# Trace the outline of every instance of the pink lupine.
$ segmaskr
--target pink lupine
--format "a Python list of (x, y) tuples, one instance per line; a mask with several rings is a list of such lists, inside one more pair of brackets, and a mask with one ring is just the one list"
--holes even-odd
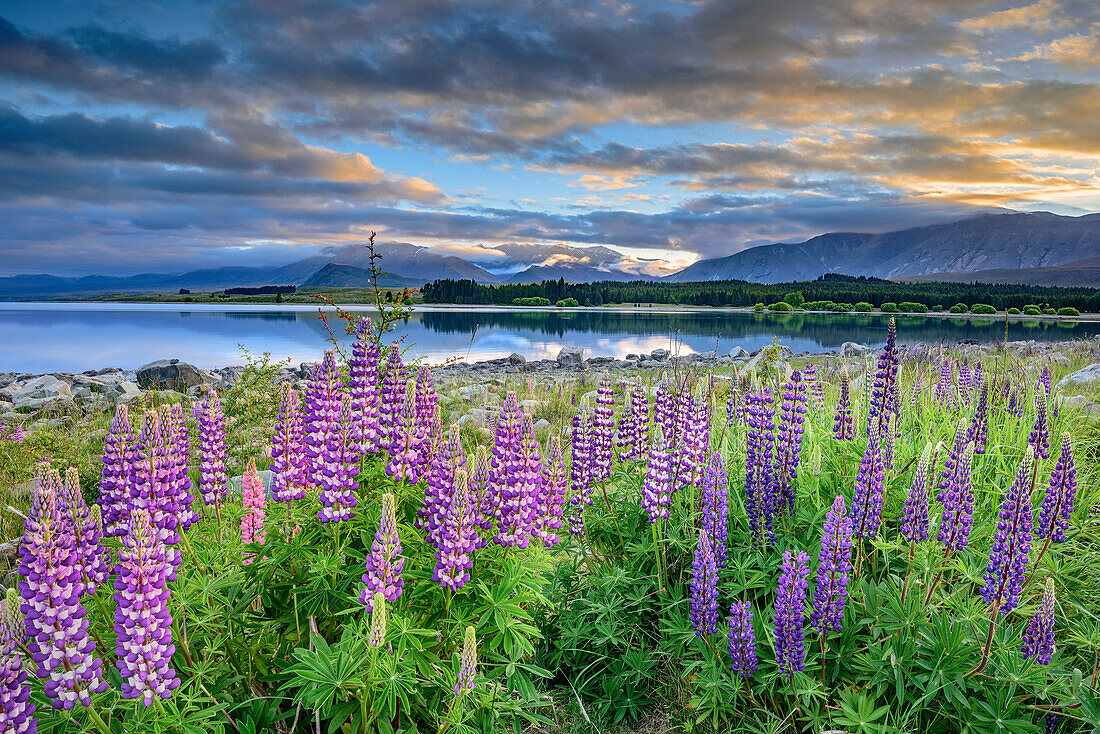
[[(266, 493), (261, 479), (257, 471), (254, 459), (250, 459), (242, 478), (242, 503), (244, 511), (241, 521), (241, 544), (249, 544), (253, 543), (263, 545), (266, 541), (266, 533), (264, 529), (264, 525), (266, 510)], [(251, 564), (254, 559), (252, 554), (246, 553), (244, 559), (244, 564)]]

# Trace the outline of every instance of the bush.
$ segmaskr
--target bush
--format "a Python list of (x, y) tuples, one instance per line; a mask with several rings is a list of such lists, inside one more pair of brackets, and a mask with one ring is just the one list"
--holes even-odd
[(927, 306), (923, 304), (912, 302), (902, 302), (898, 304), (899, 310), (904, 313), (927, 313), (929, 310)]
[(1047, 315), (1056, 315), (1057, 311), (1053, 308), (1047, 308), (1045, 309), (1044, 309), (1043, 313)]
[(1042, 311), (1040, 310), (1038, 306), (1032, 305), (1025, 305), (1022, 312), (1026, 315), (1041, 315)]
[(954, 314), (961, 314), (968, 313), (970, 309), (966, 304), (958, 303), (949, 309), (949, 313)]
[(1057, 315), (1062, 316), (1080, 316), (1080, 311), (1073, 307), (1062, 307), (1057, 310)]
[(790, 304), (784, 301), (781, 301), (768, 305), (767, 309), (771, 311), (780, 312), (790, 312), (794, 311), (794, 307)]
[(566, 298), (557, 301), (556, 304), (557, 307), (575, 307), (579, 306), (577, 299), (573, 298)]
[(887, 313), (898, 313), (898, 305), (893, 302), (886, 302), (881, 304), (880, 311)]
[(844, 313), (851, 312), (853, 308), (852, 304), (848, 303), (833, 303), (831, 308), (829, 310), (833, 312), (837, 312)]
[(835, 302), (828, 300), (820, 300), (816, 301), (804, 302), (803, 307), (809, 311), (830, 311)]
[(971, 313), (983, 315), (992, 315), (997, 313), (997, 309), (991, 305), (979, 303), (974, 305), (970, 308)]
[(872, 304), (865, 301), (861, 301), (853, 304), (853, 310), (857, 312), (869, 312), (875, 309)]
[(1007, 313), (1010, 315), (1017, 315), (1021, 314), (1021, 310), (1015, 307), (1011, 307), (1007, 309)]
[(796, 308), (797, 308), (805, 304), (805, 299), (801, 291), (786, 294), (782, 300), (787, 303)]
[(943, 306), (938, 304), (938, 305), (934, 306), (932, 310), (935, 312), (941, 312), (945, 311)]
[(757, 312), (763, 312), (765, 309), (765, 305), (759, 302), (754, 305), (754, 310)]
[(513, 299), (512, 304), (518, 306), (548, 306), (552, 305), (550, 300), (544, 297), (526, 297), (524, 298), (517, 298)]

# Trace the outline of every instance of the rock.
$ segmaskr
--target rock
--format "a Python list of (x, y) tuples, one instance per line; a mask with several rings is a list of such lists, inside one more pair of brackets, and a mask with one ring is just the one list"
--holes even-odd
[(1090, 384), (1095, 382), (1100, 381), (1100, 363), (1094, 363), (1063, 378), (1058, 384), (1059, 387), (1066, 386)]
[(511, 353), (507, 358), (507, 363), (514, 365), (518, 365), (525, 364), (527, 360), (524, 356), (517, 353)]
[(669, 351), (666, 349), (660, 348), (653, 350), (650, 354), (650, 358), (653, 360), (658, 362), (667, 360), (669, 356)]
[(641, 368), (655, 368), (660, 366), (660, 362), (650, 359), (646, 358), (641, 360), (638, 365)]
[(729, 351), (729, 357), (735, 360), (748, 360), (750, 356), (749, 352), (739, 345)]
[(546, 430), (550, 428), (551, 424), (546, 419), (540, 419), (533, 424), (533, 429), (536, 431)]
[(5, 402), (13, 402), (13, 400), (15, 393), (22, 389), (21, 383), (14, 381), (0, 389), (0, 401)]
[(182, 362), (177, 359), (162, 359), (147, 364), (137, 369), (137, 383), (144, 389), (165, 389), (183, 393), (187, 392), (188, 388), (211, 382), (207, 374), (190, 364)]
[(67, 399), (71, 403), (71, 390), (68, 384), (51, 375), (43, 375), (28, 382), (12, 396), (15, 409), (37, 409), (60, 400)]
[(616, 362), (616, 360), (614, 357), (606, 356), (600, 356), (598, 357), (594, 357), (587, 360), (586, 359), (586, 363), (590, 365), (597, 365), (608, 364)]
[(1068, 410), (1075, 410), (1080, 409), (1087, 417), (1095, 419), (1100, 417), (1100, 405), (1085, 396), (1077, 395), (1065, 399), (1063, 403), (1064, 408)]
[(840, 354), (841, 357), (859, 357), (867, 354), (872, 350), (868, 346), (852, 342), (846, 342), (841, 345)]
[(630, 353), (625, 356), (625, 360), (628, 361), (637, 361), (641, 358), (636, 354)]
[(583, 348), (572, 346), (566, 346), (561, 349), (556, 357), (556, 361), (563, 367), (581, 367), (583, 364)]
[(615, 362), (615, 366), (621, 368), (632, 368), (638, 366), (638, 362), (631, 360), (620, 360)]

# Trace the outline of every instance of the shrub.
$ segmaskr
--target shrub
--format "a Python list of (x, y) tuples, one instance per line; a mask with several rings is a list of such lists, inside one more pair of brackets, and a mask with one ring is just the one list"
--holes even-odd
[(864, 301), (860, 301), (853, 305), (853, 310), (857, 312), (869, 312), (875, 309), (872, 304)]
[(1049, 307), (1045, 309), (1044, 309), (1043, 313), (1047, 315), (1054, 315), (1058, 312), (1053, 308), (1049, 308)]
[(780, 312), (790, 312), (794, 311), (794, 307), (790, 304), (784, 301), (781, 301), (768, 305), (767, 309), (771, 311)]
[(974, 305), (970, 308), (971, 313), (983, 315), (991, 315), (997, 313), (997, 309), (991, 305), (979, 303)]
[(837, 312), (844, 313), (851, 312), (853, 308), (852, 304), (848, 303), (833, 303), (829, 310), (833, 312)]
[(765, 305), (759, 302), (754, 305), (754, 310), (757, 312), (763, 312), (765, 309)]
[(944, 310), (944, 306), (942, 305), (936, 304), (938, 305), (934, 306), (932, 310), (935, 312), (943, 312)]
[(902, 302), (898, 304), (899, 310), (904, 313), (927, 313), (929, 310), (927, 306), (923, 304), (912, 302)]
[(782, 300), (787, 303), (796, 308), (805, 304), (805, 299), (801, 291), (797, 292), (787, 293)]
[(886, 302), (881, 304), (880, 311), (887, 313), (898, 313), (898, 305), (893, 302)]
[(958, 303), (949, 309), (949, 313), (954, 314), (961, 314), (968, 313), (970, 309), (966, 304)]
[(1057, 310), (1057, 315), (1062, 316), (1080, 316), (1080, 311), (1073, 307), (1062, 307)]
[(1022, 312), (1026, 315), (1041, 315), (1042, 311), (1040, 310), (1038, 306), (1032, 305), (1025, 305)]
[(556, 302), (556, 307), (575, 307), (580, 306), (576, 298), (569, 298), (561, 299)]
[(527, 297), (523, 298), (514, 298), (511, 305), (522, 306), (548, 306), (552, 305), (550, 300), (544, 297)]
[(1021, 314), (1021, 310), (1015, 307), (1011, 307), (1007, 309), (1007, 313), (1011, 315), (1017, 315)]
[(820, 300), (816, 301), (804, 302), (803, 307), (809, 311), (826, 311), (831, 310), (831, 308), (834, 304), (834, 302), (830, 300)]

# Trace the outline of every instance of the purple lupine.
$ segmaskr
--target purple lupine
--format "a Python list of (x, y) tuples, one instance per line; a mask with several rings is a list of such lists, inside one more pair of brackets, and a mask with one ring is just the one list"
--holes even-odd
[(543, 541), (544, 545), (549, 548), (559, 543), (561, 538), (555, 532), (561, 528), (563, 513), (568, 487), (567, 472), (560, 437), (554, 435), (550, 439), (543, 467), (535, 516), (534, 535)]
[(124, 537), (115, 570), (115, 618), (117, 666), (122, 677), (122, 697), (128, 699), (140, 699), (145, 706), (150, 706), (156, 698), (168, 699), (181, 681), (171, 667), (171, 658), (175, 651), (171, 629), (172, 619), (168, 604), (170, 593), (167, 583), (172, 570), (172, 563), (167, 557), (151, 517), (142, 507), (133, 511), (129, 533)]
[(896, 397), (896, 385), (898, 373), (899, 357), (896, 345), (896, 321), (891, 317), (888, 327), (887, 338), (879, 358), (876, 372), (872, 385), (869, 403), (869, 418), (868, 433), (873, 426), (878, 428), (879, 437), (884, 435), (890, 416), (897, 412)]
[(712, 543), (717, 567), (724, 568), (728, 561), (728, 550), (727, 546), (728, 532), (729, 478), (719, 449), (711, 452), (703, 475), (702, 508), (701, 526), (706, 532)]
[(888, 471), (894, 469), (894, 464), (897, 415), (892, 415), (887, 423), (886, 430), (880, 441), (880, 453), (882, 458), (884, 469)]
[(840, 391), (834, 421), (833, 434), (836, 439), (850, 441), (854, 439), (854, 429), (853, 414), (850, 396), (850, 382), (846, 373), (842, 373), (840, 380)]
[(925, 447), (917, 464), (913, 480), (904, 504), (904, 517), (899, 529), (900, 536), (911, 544), (919, 543), (929, 538), (929, 498), (932, 446), (930, 441)]
[(1016, 607), (1022, 590), (1030, 551), (1032, 532), (1032, 506), (1030, 498), (1030, 484), (1032, 467), (1035, 459), (1033, 450), (1029, 447), (1013, 483), (1006, 493), (1002, 504), (984, 579), (986, 583), (981, 592), (983, 599), (1002, 614), (1006, 614)]
[(801, 371), (803, 380), (807, 389), (807, 393), (817, 409), (819, 410), (824, 406), (825, 398), (823, 384), (817, 379), (816, 366), (812, 363), (804, 366)]
[(986, 449), (988, 429), (988, 385), (983, 378), (978, 389), (978, 404), (968, 430), (968, 440), (974, 444), (975, 454), (984, 454)]
[(86, 504), (80, 487), (78, 470), (71, 466), (66, 472), (62, 489), (58, 499), (58, 508), (73, 540), (72, 556), (78, 580), (79, 595), (93, 595), (99, 586), (105, 583), (110, 573), (108, 551), (101, 541), (100, 513), (96, 505), (90, 507)]
[(1036, 460), (1050, 458), (1049, 426), (1047, 412), (1047, 396), (1043, 390), (1037, 390), (1035, 394), (1036, 420), (1027, 443), (1035, 449)]
[[(679, 388), (674, 394), (673, 413), (673, 430), (665, 435), (672, 446), (678, 448), (682, 445), (685, 435), (691, 428), (693, 412), (696, 408), (694, 397), (695, 382), (690, 375), (686, 374), (678, 384)], [(675, 486), (674, 491), (680, 487)]]
[(1054, 651), (1054, 618), (1056, 607), (1054, 582), (1053, 578), (1048, 578), (1045, 584), (1045, 590), (1039, 608), (1030, 621), (1023, 635), (1023, 644), (1021, 650), (1025, 659), (1034, 657), (1039, 664), (1048, 665), (1051, 661)]
[(662, 380), (656, 385), (654, 416), (655, 426), (659, 426), (666, 437), (671, 441), (675, 434), (676, 408), (676, 394), (671, 389), (667, 380)]
[(27, 647), (36, 666), (35, 675), (45, 680), (44, 691), (53, 708), (69, 710), (77, 703), (87, 707), (91, 704), (89, 694), (104, 691), (108, 685), (102, 674), (102, 660), (96, 656), (96, 644), (89, 634), (85, 608), (79, 601), (80, 574), (73, 561), (74, 539), (59, 507), (61, 480), (57, 471), (42, 467), (39, 471), (32, 505), (25, 523), (25, 531), (20, 549), (19, 590), (22, 600), (20, 611), (25, 615)]
[(527, 548), (536, 523), (537, 500), (542, 490), (542, 458), (540, 446), (534, 433), (531, 416), (523, 415), (521, 432), (518, 441), (518, 449), (509, 472), (510, 477), (501, 497), (500, 517), (497, 536), (493, 539), (501, 546), (515, 546)]
[(1074, 507), (1077, 484), (1077, 475), (1069, 432), (1063, 432), (1061, 451), (1050, 477), (1050, 482), (1041, 507), (1038, 524), (1035, 529), (1036, 537), (1045, 538), (1050, 542), (1062, 543), (1066, 541), (1065, 532)]
[(857, 473), (850, 511), (852, 522), (852, 538), (874, 538), (878, 531), (881, 523), (881, 514), (883, 505), (885, 466), (880, 450), (877, 423), (870, 436)]
[(378, 445), (380, 450), (389, 451), (394, 440), (400, 436), (400, 421), (405, 409), (404, 404), (407, 390), (406, 385), (406, 369), (402, 361), (399, 343), (393, 342), (389, 349), (381, 384), (379, 398), (379, 428)]
[(774, 540), (773, 523), (778, 499), (775, 495), (774, 457), (776, 436), (771, 392), (766, 387), (763, 392), (748, 393), (745, 400), (746, 427), (746, 502), (751, 535), (754, 542), (765, 544)]
[(272, 494), (273, 499), (278, 502), (287, 502), (305, 498), (307, 481), (302, 430), (301, 407), (297, 393), (289, 383), (284, 383), (280, 388), (279, 407), (271, 446)]
[(159, 542), (166, 546), (165, 553), (171, 565), (170, 581), (175, 580), (175, 570), (179, 565), (182, 556), (175, 547), (180, 541), (179, 527), (180, 509), (175, 488), (176, 466), (174, 431), (168, 412), (150, 410), (145, 412), (138, 440), (138, 461), (131, 476), (130, 493), (131, 514), (136, 509), (143, 509), (147, 512)]
[(225, 419), (216, 390), (211, 389), (200, 405), (199, 427), (200, 439), (199, 455), (200, 463), (199, 489), (206, 506), (218, 504), (225, 493), (228, 479), (227, 468), (227, 453), (225, 439)]
[(447, 438), (437, 450), (433, 452), (431, 465), (425, 485), (423, 505), (417, 510), (418, 526), (425, 530), (425, 537), (434, 546), (438, 546), (439, 536), (451, 503), (456, 471), (465, 466), (465, 457), (461, 446), (460, 429), (459, 425), (451, 424)]
[(628, 461), (638, 458), (644, 454), (644, 448), (647, 442), (649, 429), (648, 422), (649, 416), (648, 401), (644, 389), (641, 385), (636, 385), (631, 392), (628, 404), (624, 406), (618, 427), (616, 438), (616, 445), (620, 450), (621, 460)]
[(965, 418), (959, 422), (954, 442), (945, 461), (945, 467), (941, 474), (937, 499), (943, 507), (937, 540), (945, 545), (948, 552), (959, 552), (969, 544), (969, 537), (973, 524), (974, 500), (971, 472), (973, 456), (973, 445), (967, 442), (967, 430)]
[(730, 385), (726, 400), (726, 410), (727, 426), (732, 427), (742, 422), (743, 418), (743, 404), (742, 395), (740, 390), (734, 379), (731, 378)]
[(805, 667), (805, 611), (807, 587), (808, 567), (808, 555), (800, 550), (795, 553), (786, 550), (783, 555), (782, 574), (779, 580), (774, 614), (776, 662), (781, 672), (790, 678), (795, 671), (802, 671)]
[(849, 575), (852, 570), (852, 520), (847, 515), (843, 496), (837, 494), (824, 522), (817, 578), (810, 621), (812, 627), (825, 635), (830, 630), (841, 632), (845, 606), (848, 596)]
[(964, 401), (970, 401), (972, 386), (972, 378), (968, 358), (964, 358), (963, 362), (959, 369), (958, 380), (959, 393)]
[(730, 656), (732, 669), (735, 673), (746, 679), (751, 677), (758, 667), (757, 660), (755, 634), (752, 622), (753, 614), (750, 602), (731, 602), (728, 620), (728, 651)]
[(419, 481), (423, 463), (422, 455), (430, 448), (430, 442), (427, 436), (428, 427), (417, 420), (415, 397), (415, 383), (411, 380), (406, 383), (406, 394), (403, 411), (398, 415), (396, 425), (392, 434), (388, 450), (391, 458), (386, 465), (385, 472), (396, 481), (406, 481), (413, 485)]
[(360, 603), (364, 605), (368, 613), (373, 609), (374, 593), (381, 592), (386, 600), (392, 602), (402, 595), (404, 581), (402, 574), (405, 561), (403, 555), (396, 520), (395, 500), (392, 493), (385, 493), (382, 497), (382, 510), (377, 531), (366, 559), (366, 570), (362, 577), (363, 586), (359, 596)]
[(1052, 376), (1049, 364), (1044, 365), (1040, 374), (1039, 381), (1048, 400), (1052, 390)]
[(440, 544), (436, 551), (437, 564), (434, 569), (432, 579), (437, 582), (445, 589), (460, 590), (470, 579), (469, 571), (473, 566), (472, 554), (476, 546), (478, 538), (475, 515), (470, 498), (466, 471), (461, 469), (456, 472), (452, 503), (447, 513), (446, 521), (440, 536)]
[(23, 661), (17, 645), (23, 640), (25, 624), (20, 613), (20, 598), (15, 588), (9, 588), (6, 594), (0, 601), (0, 732), (7, 734), (37, 734), (37, 721), (34, 715), (36, 707), (30, 700), (30, 687), (27, 683), (27, 671), (23, 669)]
[(501, 523), (502, 504), (504, 497), (512, 493), (512, 487), (518, 483), (519, 479), (515, 469), (518, 465), (522, 439), (522, 415), (518, 405), (517, 397), (515, 391), (508, 391), (497, 419), (494, 434), (494, 442), (490, 458), (490, 470), (488, 490), (485, 504), (481, 509), (483, 517), (489, 518), (491, 527), (492, 522)]
[(176, 404), (171, 407), (170, 418), (172, 437), (170, 441), (171, 473), (171, 489), (172, 501), (177, 511), (177, 525), (184, 529), (188, 529), (198, 520), (198, 516), (192, 508), (192, 484), (189, 471), (190, 445), (190, 434), (182, 404)]
[(704, 386), (700, 385), (693, 396), (685, 388), (684, 401), (687, 406), (680, 428), (678, 448), (676, 459), (675, 481), (673, 492), (691, 486), (697, 486), (703, 475), (710, 435), (710, 409), (708, 395)]
[(416, 414), (420, 422), (424, 424), (430, 424), (434, 417), (438, 406), (438, 399), (430, 368), (424, 364), (418, 368), (416, 380), (416, 394), (415, 398)]
[(939, 403), (941, 407), (945, 407), (949, 410), (953, 409), (956, 403), (955, 394), (951, 377), (951, 363), (950, 359), (945, 357), (941, 363), (941, 368), (939, 380), (934, 390), (934, 397)]
[(477, 645), (475, 628), (469, 625), (465, 628), (463, 645), (460, 657), (460, 667), (454, 688), (455, 696), (461, 696), (474, 688), (474, 680), (477, 669)]
[(310, 377), (305, 393), (305, 409), (303, 417), (303, 441), (306, 471), (306, 480), (315, 486), (322, 486), (326, 463), (326, 452), (335, 435), (340, 431), (340, 413), (343, 394), (342, 383), (333, 350), (326, 350), (322, 361), (316, 364)]
[[(476, 511), (476, 521), (479, 527), (484, 530), (491, 530), (494, 516), (490, 504), (491, 495), (490, 490), (490, 459), (487, 449), (483, 446), (478, 446), (470, 462), (470, 466), (468, 483), (471, 502)], [(477, 543), (478, 548), (486, 547), (487, 541), (479, 535)]]
[(322, 505), (318, 512), (318, 517), (323, 523), (349, 521), (355, 514), (350, 510), (359, 504), (355, 492), (358, 487), (360, 444), (353, 435), (351, 397), (345, 394), (341, 399), (336, 418), (320, 456), (320, 474), (319, 483), (321, 487), (319, 498)]
[(656, 425), (653, 432), (653, 438), (648, 453), (647, 472), (643, 482), (641, 501), (650, 523), (655, 523), (661, 518), (668, 518), (673, 479), (673, 460), (662, 426)]
[(714, 555), (713, 542), (704, 528), (700, 526), (693, 558), (692, 571), (692, 579), (690, 583), (690, 620), (696, 636), (706, 636), (718, 632), (718, 616), (719, 612), (717, 583), (718, 573)]
[(352, 399), (352, 421), (354, 438), (360, 442), (362, 454), (373, 454), (379, 452), (380, 410), (379, 383), (379, 364), (380, 350), (373, 338), (373, 327), (371, 319), (367, 317), (361, 317), (355, 332), (356, 338), (348, 364), (349, 368), (348, 389)]
[(127, 513), (128, 495), (126, 482), (127, 468), (132, 461), (131, 455), (134, 450), (135, 437), (129, 418), (129, 410), (127, 404), (118, 404), (114, 419), (105, 440), (101, 474), (99, 502), (102, 508), (104, 531), (107, 536), (119, 535), (119, 528)]
[(794, 482), (796, 478), (803, 438), (805, 417), (807, 410), (807, 399), (806, 389), (799, 371), (795, 369), (784, 386), (783, 391), (783, 400), (776, 432), (776, 470), (775, 475), (778, 509), (786, 508), (789, 514), (794, 514), (795, 500)]
[(590, 414), (586, 407), (582, 406), (575, 412), (572, 421), (570, 480), (570, 509), (568, 517), (571, 534), (579, 534), (583, 532), (583, 510), (592, 504), (593, 486), (591, 480), (592, 440)]
[(600, 381), (595, 400), (596, 405), (593, 412), (592, 427), (592, 471), (591, 482), (600, 482), (609, 478), (612, 463), (614, 396), (612, 383), (609, 378), (605, 378)]

